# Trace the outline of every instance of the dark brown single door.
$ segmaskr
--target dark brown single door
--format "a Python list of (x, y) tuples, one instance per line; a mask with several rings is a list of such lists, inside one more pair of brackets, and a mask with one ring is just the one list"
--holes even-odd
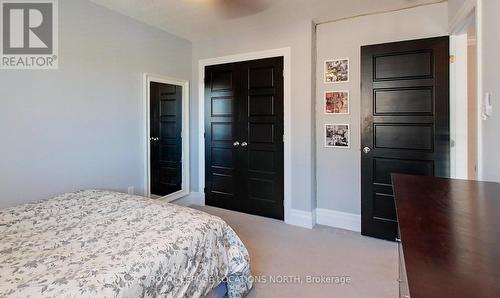
[(279, 219), (284, 219), (284, 196), (283, 99), (283, 57), (220, 65), (207, 67), (205, 71), (206, 103), (205, 117), (206, 121), (205, 135), (206, 161), (205, 186), (206, 201), (208, 205)]
[(205, 197), (207, 205), (220, 207), (232, 210), (243, 211), (244, 199), (244, 194), (240, 188), (241, 166), (239, 147), (240, 136), (239, 131), (239, 105), (237, 101), (241, 92), (241, 73), (234, 64), (223, 65), (207, 67), (205, 71), (205, 174)]
[(396, 173), (448, 177), (450, 173), (449, 153), (450, 149), (449, 106), (449, 37), (435, 38), (362, 47), (362, 204), (362, 235), (370, 236), (395, 241), (398, 231), (391, 174)]
[(174, 193), (182, 189), (182, 87), (180, 86), (152, 82), (150, 85), (150, 123), (151, 165), (151, 193), (155, 195), (164, 196)]

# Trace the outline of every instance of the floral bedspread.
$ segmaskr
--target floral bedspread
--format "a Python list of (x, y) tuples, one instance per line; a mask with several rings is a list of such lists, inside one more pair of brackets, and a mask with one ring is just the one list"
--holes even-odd
[(88, 190), (62, 195), (51, 199), (0, 210), (0, 297), (203, 297), (225, 279), (229, 297), (243, 297), (252, 288), (248, 252), (234, 231), (221, 219), (199, 211), (136, 196), (104, 191)]

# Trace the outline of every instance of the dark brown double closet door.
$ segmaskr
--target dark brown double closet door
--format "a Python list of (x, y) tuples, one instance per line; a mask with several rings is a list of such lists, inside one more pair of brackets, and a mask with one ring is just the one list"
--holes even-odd
[(151, 179), (151, 193), (155, 195), (164, 196), (180, 191), (182, 188), (182, 87), (174, 85), (151, 82), (150, 85), (150, 149), (151, 163), (150, 167), (151, 171), (150, 175)]
[(449, 82), (449, 37), (427, 39), (368, 46), (362, 48), (362, 229), (363, 235), (395, 241), (398, 234), (398, 229), (391, 175), (395, 173), (448, 177), (450, 173)]
[(283, 57), (205, 67), (205, 169), (205, 195), (207, 205), (278, 219), (284, 219), (284, 193), (283, 100)]

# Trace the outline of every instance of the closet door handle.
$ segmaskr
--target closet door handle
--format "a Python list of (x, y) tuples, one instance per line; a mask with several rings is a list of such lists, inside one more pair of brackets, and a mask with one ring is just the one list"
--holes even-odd
[(241, 145), (241, 147), (246, 148), (248, 145), (248, 143), (246, 142), (242, 142)]
[(233, 147), (236, 148), (238, 148), (240, 146), (240, 142), (236, 141), (233, 143)]

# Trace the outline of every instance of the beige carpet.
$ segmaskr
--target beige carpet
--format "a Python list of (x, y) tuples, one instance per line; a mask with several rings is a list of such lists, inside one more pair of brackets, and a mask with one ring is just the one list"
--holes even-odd
[[(398, 256), (396, 244), (361, 236), (353, 232), (326, 227), (318, 226), (311, 230), (291, 226), (279, 221), (211, 207), (195, 207), (208, 213), (221, 217), (235, 230), (250, 251), (252, 271), (254, 275), (261, 276), (261, 283), (257, 282), (248, 297), (313, 297), (398, 297)], [(349, 284), (336, 284), (334, 280), (307, 284), (307, 276), (345, 276), (351, 279)], [(286, 278), (279, 276), (291, 276), (286, 284)], [(274, 276), (274, 283), (269, 280)]]

